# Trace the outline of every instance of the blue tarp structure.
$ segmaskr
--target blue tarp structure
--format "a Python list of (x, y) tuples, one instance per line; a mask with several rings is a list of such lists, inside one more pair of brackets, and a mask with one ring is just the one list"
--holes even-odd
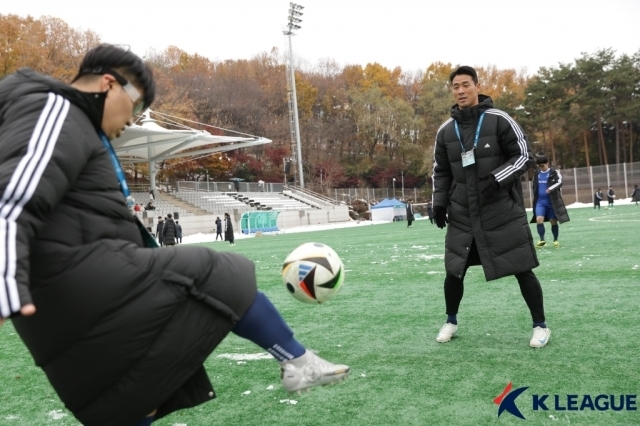
[(402, 202), (394, 198), (386, 198), (379, 203), (371, 207), (372, 219), (374, 221), (391, 221), (404, 220), (406, 215), (406, 205)]

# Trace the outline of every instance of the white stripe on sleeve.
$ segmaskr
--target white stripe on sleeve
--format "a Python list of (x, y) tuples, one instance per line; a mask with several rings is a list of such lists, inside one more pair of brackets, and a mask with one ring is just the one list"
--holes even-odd
[(556, 170), (557, 177), (558, 179), (557, 183), (548, 188), (550, 191), (554, 189), (562, 184), (562, 176), (560, 172), (561, 171)]
[(509, 123), (517, 137), (517, 143), (520, 150), (520, 156), (513, 165), (510, 165), (497, 174), (495, 177), (498, 182), (502, 181), (510, 175), (523, 168), (529, 159), (527, 145), (523, 131), (515, 121), (506, 113), (500, 110), (494, 109), (489, 109), (485, 112), (505, 118)]
[(70, 105), (69, 101), (58, 95), (50, 93), (28, 143), (27, 151), (18, 164), (0, 200), (0, 317), (7, 317), (21, 309), (16, 279), (17, 267), (17, 248), (16, 244), (17, 230), (17, 225), (16, 221), (22, 212), (24, 206), (32, 197), (46, 167), (50, 160), (61, 129), (67, 115)]

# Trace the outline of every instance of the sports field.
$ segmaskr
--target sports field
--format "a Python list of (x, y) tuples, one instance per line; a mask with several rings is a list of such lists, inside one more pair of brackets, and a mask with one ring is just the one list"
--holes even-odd
[[(159, 426), (258, 425), (513, 425), (518, 424), (639, 425), (640, 356), (640, 208), (628, 204), (611, 210), (570, 209), (571, 222), (560, 225), (560, 249), (548, 246), (538, 250), (541, 266), (535, 270), (544, 289), (547, 323), (553, 332), (547, 348), (530, 349), (531, 319), (514, 277), (486, 283), (480, 267), (470, 268), (460, 313), (458, 338), (440, 345), (434, 339), (445, 318), (442, 286), (444, 277), (443, 252), (444, 231), (421, 219), (409, 230), (404, 222), (244, 239), (233, 246), (221, 242), (204, 244), (215, 249), (241, 253), (255, 261), (260, 289), (271, 298), (295, 331), (299, 340), (328, 360), (352, 366), (352, 374), (345, 382), (299, 395), (288, 395), (280, 386), (278, 365), (271, 359), (248, 359), (264, 351), (249, 342), (231, 335), (205, 363), (219, 398), (213, 401), (154, 422)], [(0, 425), (77, 425), (38, 370), (9, 322), (0, 329)], [(324, 305), (304, 305), (288, 295), (280, 279), (281, 262), (295, 246), (312, 240), (333, 246), (346, 266), (346, 283), (336, 299)], [(498, 417), (499, 407), (493, 401), (510, 381), (515, 389), (529, 387), (513, 402), (527, 420), (522, 420), (505, 411)], [(611, 410), (611, 395), (618, 410), (621, 395), (625, 403), (620, 411)], [(536, 394), (539, 400), (549, 394), (537, 411), (533, 409)], [(552, 238), (547, 224), (548, 242)], [(531, 229), (537, 242), (534, 224)]]

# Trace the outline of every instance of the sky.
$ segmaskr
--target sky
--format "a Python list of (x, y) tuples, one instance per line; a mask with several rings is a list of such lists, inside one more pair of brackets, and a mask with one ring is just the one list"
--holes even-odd
[[(300, 0), (303, 10), (301, 28), (293, 38), (293, 50), (300, 66), (311, 68), (328, 59), (334, 60), (340, 68), (346, 65), (376, 62), (388, 68), (400, 67), (407, 72), (423, 71), (433, 62), (483, 66), (494, 65), (501, 69), (510, 68), (534, 75), (540, 67), (572, 62), (584, 52), (593, 53), (598, 49), (612, 48), (619, 54), (632, 54), (640, 51), (640, 0), (611, 0), (596, 2), (569, 0), (505, 0), (471, 1), (400, 0), (380, 2), (346, 0)], [(288, 19), (289, 0), (269, 0), (197, 1), (193, 0), (140, 2), (117, 0), (96, 3), (76, 0), (0, 0), (0, 13), (39, 17), (48, 15), (60, 18), (75, 29), (95, 31), (104, 42), (130, 45), (133, 51), (142, 56), (153, 50), (160, 52), (171, 44), (191, 54), (198, 54), (213, 60), (248, 59), (276, 48), (285, 55), (288, 51), (287, 37), (283, 35)]]

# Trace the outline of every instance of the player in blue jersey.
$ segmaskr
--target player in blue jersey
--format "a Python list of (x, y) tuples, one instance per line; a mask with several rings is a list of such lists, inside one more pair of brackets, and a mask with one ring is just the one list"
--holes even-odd
[(531, 223), (537, 223), (537, 230), (541, 240), (536, 245), (536, 247), (542, 247), (546, 245), (545, 236), (545, 227), (544, 222), (549, 220), (554, 240), (554, 247), (559, 247), (559, 228), (558, 223), (563, 223), (569, 221), (569, 217), (562, 198), (560, 189), (562, 186), (562, 174), (557, 170), (549, 167), (547, 157), (543, 155), (536, 158), (536, 163), (540, 169), (535, 173), (532, 186), (534, 196), (533, 205), (533, 215)]

